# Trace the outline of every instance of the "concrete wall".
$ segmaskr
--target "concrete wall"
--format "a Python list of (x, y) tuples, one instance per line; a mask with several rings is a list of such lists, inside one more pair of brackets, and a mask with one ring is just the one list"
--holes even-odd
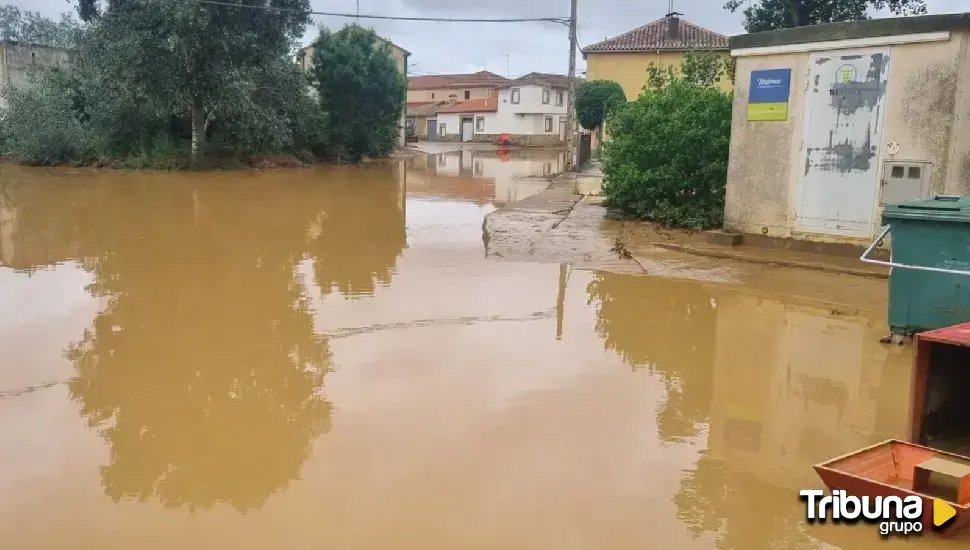
[(470, 95), (470, 99), (478, 99), (492, 97), (498, 92), (493, 88), (437, 88), (439, 89), (417, 90), (409, 89), (407, 95), (407, 102), (436, 101), (447, 101), (450, 95), (454, 95), (458, 101), (464, 101), (466, 90)]
[[(639, 96), (647, 80), (647, 69), (651, 63), (662, 67), (671, 66), (679, 70), (685, 52), (638, 52), (636, 53), (591, 53), (586, 55), (587, 75), (587, 80), (612, 80), (618, 82), (623, 88), (628, 100), (632, 101)], [(733, 87), (731, 81), (725, 78), (720, 82), (720, 87), (726, 91), (730, 91)], [(724, 57), (729, 57), (728, 52), (724, 52)]]
[[(10, 41), (0, 43), (0, 92), (12, 86), (19, 86), (27, 83), (31, 74), (39, 70), (50, 69), (67, 69), (71, 65), (74, 55), (70, 50)], [(0, 108), (6, 108), (7, 102), (6, 98), (0, 97)]]
[[(899, 43), (905, 37), (893, 36), (832, 42), (823, 50), (747, 55), (738, 50), (729, 168), (724, 227), (733, 231), (825, 241), (848, 241), (861, 243), (862, 239), (798, 233), (793, 229), (803, 144), (806, 90), (809, 86), (809, 59), (812, 54), (827, 51), (851, 52), (875, 48), (889, 48), (889, 70), (885, 110), (879, 143), (873, 143), (877, 173), (871, 184), (877, 186), (873, 230), (880, 226), (881, 209), (878, 205), (885, 160), (932, 162), (932, 190), (937, 193), (970, 194), (970, 138), (970, 95), (970, 32), (952, 30), (949, 40)], [(788, 120), (773, 122), (748, 122), (746, 113), (751, 70), (787, 67), (792, 69)], [(899, 153), (890, 156), (885, 145), (891, 142), (899, 143)]]

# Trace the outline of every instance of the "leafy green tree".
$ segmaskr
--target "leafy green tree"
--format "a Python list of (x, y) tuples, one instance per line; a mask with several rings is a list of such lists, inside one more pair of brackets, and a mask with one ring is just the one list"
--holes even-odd
[(39, 12), (29, 11), (22, 11), (14, 5), (2, 5), (0, 9), (0, 40), (10, 40), (61, 48), (76, 48), (81, 29), (80, 24), (69, 14), (62, 14), (61, 19), (57, 22), (42, 16)]
[(611, 119), (611, 140), (605, 144), (604, 175), (605, 205), (637, 218), (655, 220), (665, 225), (702, 228), (717, 226), (722, 222), (731, 124), (732, 97), (711, 84), (709, 73), (685, 63), (679, 72), (654, 70), (652, 81), (637, 100), (618, 112)]
[(752, 3), (748, 0), (729, 0), (723, 7), (733, 13), (742, 7), (747, 6), (742, 12), (745, 18), (743, 24), (746, 31), (756, 32), (826, 23), (868, 19), (871, 10), (889, 9), (893, 13), (899, 15), (914, 15), (926, 13), (926, 0), (756, 0)]
[[(192, 158), (195, 164), (204, 157), (206, 139), (212, 123), (246, 104), (243, 93), (250, 90), (255, 78), (254, 73), (269, 60), (284, 58), (304, 31), (309, 20), (309, 0), (248, 0), (244, 6), (274, 6), (286, 11), (260, 10), (244, 7), (204, 5), (195, 0), (108, 0), (101, 4), (96, 0), (80, 0), (78, 9), (83, 19), (92, 23), (91, 43), (93, 62), (130, 93), (156, 103), (174, 113), (187, 113), (191, 128)], [(259, 109), (261, 105), (251, 103), (247, 106)]]
[(577, 118), (582, 127), (592, 131), (600, 129), (606, 119), (609, 112), (619, 105), (626, 103), (627, 99), (621, 85), (615, 81), (605, 80), (583, 81), (576, 89), (575, 105)]
[(394, 148), (404, 107), (406, 84), (404, 77), (391, 53), (390, 45), (371, 30), (355, 25), (349, 25), (336, 32), (321, 27), (319, 36), (313, 44), (313, 83), (318, 93), (320, 104), (329, 117), (330, 144), (336, 157), (358, 160), (363, 156), (377, 156), (389, 154)]

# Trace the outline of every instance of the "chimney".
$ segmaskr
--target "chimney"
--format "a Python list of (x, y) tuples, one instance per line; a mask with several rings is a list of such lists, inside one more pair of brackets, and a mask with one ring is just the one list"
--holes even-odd
[(680, 20), (678, 16), (683, 14), (676, 12), (671, 12), (666, 15), (666, 25), (665, 40), (676, 41), (680, 39)]

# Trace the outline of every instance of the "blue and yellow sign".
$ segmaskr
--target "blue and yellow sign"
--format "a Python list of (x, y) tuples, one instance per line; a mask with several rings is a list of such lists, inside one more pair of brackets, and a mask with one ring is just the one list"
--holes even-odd
[(791, 69), (752, 70), (749, 90), (747, 120), (752, 121), (787, 121), (791, 79)]

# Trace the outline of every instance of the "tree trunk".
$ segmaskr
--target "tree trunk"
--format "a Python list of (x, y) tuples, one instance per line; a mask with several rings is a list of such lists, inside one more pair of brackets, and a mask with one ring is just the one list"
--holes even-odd
[(204, 160), (206, 135), (205, 131), (206, 121), (205, 113), (201, 97), (193, 99), (191, 114), (192, 130), (191, 161), (192, 165), (195, 169), (200, 166)]

